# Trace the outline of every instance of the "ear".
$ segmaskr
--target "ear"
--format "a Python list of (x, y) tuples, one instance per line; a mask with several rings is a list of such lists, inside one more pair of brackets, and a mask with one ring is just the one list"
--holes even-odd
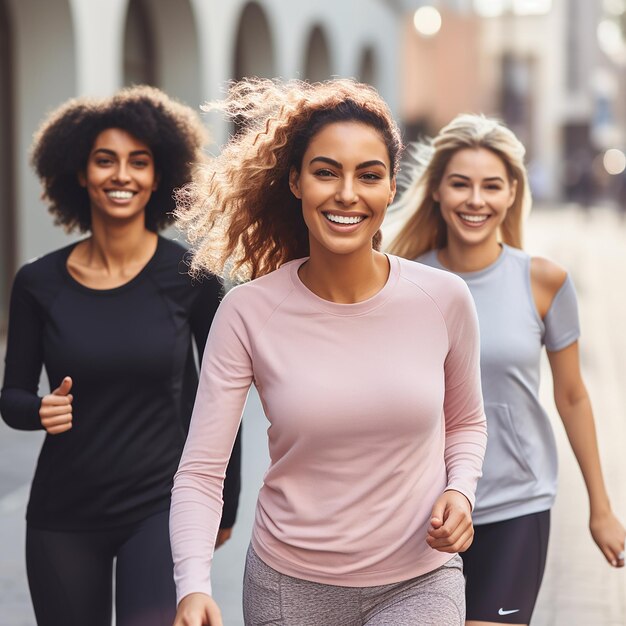
[(518, 183), (517, 179), (516, 179), (512, 181), (510, 188), (510, 192), (508, 208), (510, 208), (513, 204), (515, 200), (517, 192), (518, 184)]
[(440, 202), (440, 194), (438, 189), (435, 189), (432, 193), (432, 197), (435, 202)]
[(396, 182), (396, 177), (394, 176), (391, 180), (390, 189), (390, 193), (388, 203), (389, 206), (393, 201), (395, 197), (397, 189)]
[(157, 190), (159, 185), (161, 181), (161, 175), (160, 173), (156, 175), (155, 176), (154, 181), (152, 186), (152, 190), (153, 192)]
[(81, 187), (85, 188), (87, 185), (86, 175), (84, 171), (79, 171), (77, 175), (78, 182)]
[(295, 167), (291, 167), (289, 175), (289, 186), (291, 191), (296, 198), (301, 199), (302, 197), (299, 187), (299, 180), (300, 176)]

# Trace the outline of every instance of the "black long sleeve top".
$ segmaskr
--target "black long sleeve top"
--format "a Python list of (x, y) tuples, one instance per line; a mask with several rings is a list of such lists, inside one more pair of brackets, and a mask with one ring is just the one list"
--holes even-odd
[[(27, 522), (34, 527), (59, 530), (103, 529), (134, 523), (169, 507), (171, 487), (187, 433), (198, 380), (191, 338), (202, 356), (209, 328), (220, 300), (221, 286), (214, 276), (191, 282), (182, 259), (186, 250), (176, 243), (159, 236), (156, 252), (139, 274), (119, 288), (97, 290), (83, 286), (70, 275), (65, 264), (75, 243), (24, 265), (15, 276), (11, 299), (4, 383), (0, 396), (0, 412), (7, 425), (24, 431), (41, 429), (38, 385), (43, 364), (52, 390), (67, 376), (73, 377), (73, 426), (68, 432), (46, 436), (38, 461), (27, 510)], [(227, 471), (224, 492), (224, 509), (221, 527), (234, 525), (240, 488), (240, 442), (238, 436)]]

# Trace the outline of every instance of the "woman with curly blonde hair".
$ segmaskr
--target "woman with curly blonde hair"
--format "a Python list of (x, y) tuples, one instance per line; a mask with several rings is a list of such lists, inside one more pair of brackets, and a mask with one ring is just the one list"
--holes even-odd
[(210, 567), (221, 507), (222, 479), (250, 385), (255, 383), (270, 424), (268, 432), (271, 463), (258, 497), (257, 511), (244, 579), (244, 617), (247, 625), (313, 626), (463, 624), (463, 580), (458, 553), (472, 543), (471, 507), (487, 438), (479, 383), (477, 322), (468, 291), (460, 279), (377, 251), (380, 226), (393, 196), (402, 140), (388, 108), (373, 88), (345, 79), (318, 84), (246, 80), (233, 84), (225, 101), (208, 105), (244, 122), (244, 130), (204, 167), (202, 174), (179, 194), (179, 217), (195, 246), (192, 267), (254, 279), (231, 290), (221, 304), (209, 336), (190, 431), (174, 485), (171, 531), (179, 605), (176, 626), (222, 625), (219, 609), (211, 596)]
[(529, 624), (545, 568), (551, 509), (556, 496), (557, 451), (548, 416), (539, 402), (540, 355), (545, 345), (553, 376), (555, 402), (586, 483), (590, 505), (590, 533), (611, 566), (624, 567), (624, 528), (612, 512), (602, 475), (590, 401), (580, 371), (578, 351), (579, 328), (575, 293), (571, 279), (564, 270), (548, 259), (531, 257), (521, 249), (521, 225), (531, 203), (524, 160), (525, 148), (510, 130), (496, 120), (477, 115), (459, 115), (430, 142), (416, 146), (410, 185), (397, 205), (401, 215), (413, 212), (390, 248), (396, 254), (460, 276), (467, 283), (477, 307), (481, 331), (481, 373), (489, 436), (483, 471), (476, 495), (474, 544), (463, 556), (466, 578), (467, 624), (474, 626), (501, 623)]

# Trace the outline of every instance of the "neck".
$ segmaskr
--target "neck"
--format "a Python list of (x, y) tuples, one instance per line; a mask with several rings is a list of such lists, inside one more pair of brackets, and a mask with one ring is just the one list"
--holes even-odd
[(310, 259), (299, 269), (299, 276), (305, 286), (318, 296), (329, 301), (342, 304), (350, 304), (360, 302), (373, 296), (380, 291), (388, 279), (389, 271), (389, 263), (386, 256), (370, 248), (365, 250), (345, 255), (328, 253), (318, 254), (312, 248)]
[(495, 238), (479, 245), (465, 244), (456, 240), (449, 239), (447, 246), (439, 251), (438, 257), (441, 263), (449, 270), (459, 273), (475, 272), (484, 269), (496, 261), (501, 254), (502, 248)]
[(88, 253), (94, 265), (99, 265), (109, 270), (126, 266), (144, 258), (148, 252), (153, 251), (156, 244), (157, 234), (146, 229), (143, 215), (140, 219), (122, 224), (117, 223), (113, 224), (97, 219), (92, 219), (92, 235), (88, 242)]

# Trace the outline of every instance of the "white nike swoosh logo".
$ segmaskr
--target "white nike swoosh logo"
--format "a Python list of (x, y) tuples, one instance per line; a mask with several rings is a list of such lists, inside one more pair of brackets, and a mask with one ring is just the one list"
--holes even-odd
[(505, 610), (502, 608), (500, 608), (498, 612), (499, 616), (503, 616), (519, 612), (519, 609), (511, 610)]

